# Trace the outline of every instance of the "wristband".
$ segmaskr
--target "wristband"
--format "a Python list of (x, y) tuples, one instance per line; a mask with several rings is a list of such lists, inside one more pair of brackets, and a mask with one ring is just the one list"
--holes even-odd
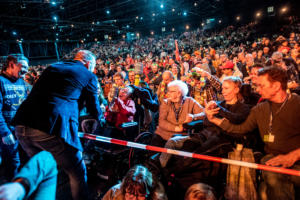
[(28, 180), (24, 178), (15, 178), (17, 179), (13, 180), (13, 182), (18, 183), (19, 183), (24, 187), (25, 191), (25, 195), (26, 197), (29, 192), (30, 186), (30, 185)]

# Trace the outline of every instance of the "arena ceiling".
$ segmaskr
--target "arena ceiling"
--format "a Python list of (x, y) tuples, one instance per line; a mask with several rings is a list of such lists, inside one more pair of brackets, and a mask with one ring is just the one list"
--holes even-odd
[(15, 41), (20, 40), (33, 41), (47, 41), (53, 40), (62, 41), (95, 40), (95, 38), (103, 41), (104, 35), (108, 35), (114, 38), (120, 37), (129, 32), (140, 33), (144, 35), (156, 33), (161, 33), (163, 26), (166, 32), (173, 30), (181, 30), (188, 24), (191, 28), (200, 27), (202, 23), (206, 23), (208, 19), (213, 19), (220, 26), (234, 23), (235, 16), (241, 16), (241, 22), (252, 19), (256, 11), (261, 10), (266, 13), (269, 6), (274, 6), (275, 11), (283, 6), (289, 6), (290, 12), (294, 10), (296, 14), (300, 7), (296, 6), (297, 0), (292, 1), (276, 0), (181, 0), (0, 0), (0, 41)]

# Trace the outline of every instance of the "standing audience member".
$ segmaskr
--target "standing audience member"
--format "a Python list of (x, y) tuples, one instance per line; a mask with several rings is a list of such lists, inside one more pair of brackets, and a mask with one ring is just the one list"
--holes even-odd
[(15, 138), (15, 130), (11, 123), (12, 120), (17, 110), (21, 104), (27, 96), (27, 89), (24, 80), (20, 77), (22, 73), (25, 74), (28, 68), (28, 60), (25, 56), (21, 55), (9, 55), (7, 58), (2, 70), (0, 77), (0, 138), (1, 136), (0, 145), (0, 156), (2, 156), (2, 164), (5, 170), (5, 175), (8, 181), (17, 173), (18, 168), (20, 165), (20, 159), (18, 149), (18, 142)]
[(92, 117), (100, 122), (102, 115), (97, 94), (97, 78), (93, 73), (96, 61), (94, 54), (86, 50), (80, 50), (75, 56), (73, 61), (55, 63), (49, 66), (43, 73), (33, 88), (27, 99), (22, 103), (17, 112), (13, 121), (16, 126), (16, 135), (27, 154), (31, 157), (42, 150), (48, 151), (53, 155), (56, 160), (58, 165), (62, 167), (69, 177), (70, 185), (73, 199), (77, 200), (88, 199), (86, 166), (83, 161), (82, 154), (83, 149), (78, 134), (78, 122), (79, 110), (85, 101), (87, 111)]

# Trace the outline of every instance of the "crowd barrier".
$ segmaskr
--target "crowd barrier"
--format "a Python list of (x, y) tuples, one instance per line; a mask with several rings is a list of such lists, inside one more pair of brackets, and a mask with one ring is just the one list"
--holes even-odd
[(130, 147), (135, 148), (151, 151), (161, 152), (175, 155), (194, 158), (209, 161), (221, 163), (231, 165), (235, 165), (243, 167), (253, 168), (253, 169), (269, 171), (277, 173), (285, 174), (289, 175), (300, 176), (300, 171), (296, 170), (278, 167), (269, 166), (265, 165), (240, 161), (217, 157), (210, 156), (193, 153), (177, 150), (164, 148), (148, 145), (133, 142), (122, 140), (101, 136), (79, 132), (79, 137), (91, 140), (97, 141), (114, 144)]

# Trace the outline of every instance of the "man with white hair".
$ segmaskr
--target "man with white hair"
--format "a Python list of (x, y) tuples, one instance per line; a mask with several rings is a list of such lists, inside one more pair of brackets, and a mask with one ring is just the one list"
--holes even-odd
[(94, 54), (86, 50), (80, 50), (75, 56), (74, 61), (60, 62), (51, 65), (45, 69), (41, 76), (32, 89), (27, 99), (22, 103), (17, 112), (13, 121), (16, 126), (16, 135), (27, 154), (31, 157), (40, 151), (45, 150), (51, 153), (54, 157), (58, 165), (62, 167), (69, 177), (71, 190), (73, 199), (88, 199), (86, 168), (82, 158), (82, 147), (78, 135), (78, 123), (79, 109), (85, 105), (89, 114), (95, 119), (100, 121), (102, 115), (97, 94), (97, 78), (93, 73), (96, 62)]
[(183, 124), (191, 122), (191, 121), (203, 118), (203, 109), (200, 104), (195, 101), (192, 97), (187, 97), (188, 92), (188, 88), (185, 82), (177, 80), (168, 83), (168, 98), (163, 100), (160, 105), (159, 110), (159, 123), (152, 141), (152, 145), (163, 147), (165, 145), (166, 141), (170, 139), (174, 134), (181, 134), (186, 135), (187, 133), (183, 128)]

